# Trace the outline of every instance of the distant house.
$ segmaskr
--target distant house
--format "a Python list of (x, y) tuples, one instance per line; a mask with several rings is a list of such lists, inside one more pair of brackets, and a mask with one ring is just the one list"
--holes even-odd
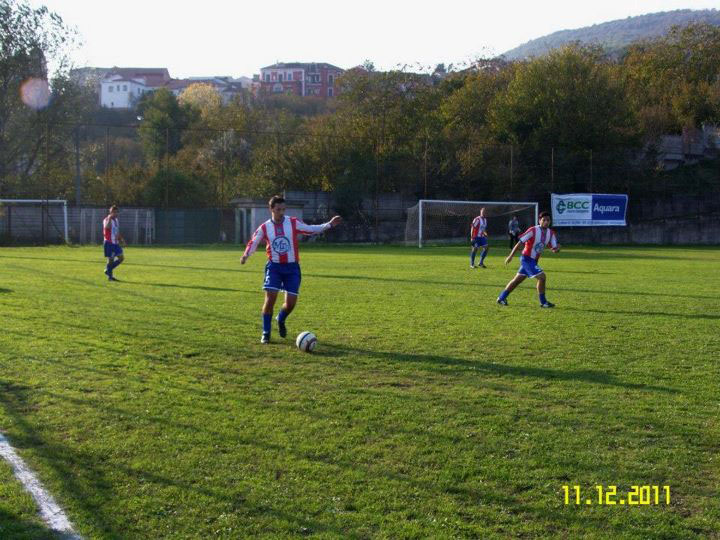
[(167, 68), (122, 68), (114, 67), (107, 72), (100, 82), (100, 105), (107, 108), (122, 109), (132, 108), (139, 98), (144, 94), (150, 91), (165, 87), (172, 81)]
[(336, 96), (336, 80), (345, 71), (341, 68), (327, 63), (296, 63), (278, 63), (261, 68), (259, 76), (255, 79), (259, 86), (259, 93), (264, 94), (293, 94), (299, 96), (315, 96), (327, 98)]
[(103, 70), (98, 86), (100, 106), (115, 109), (128, 109), (134, 107), (143, 94), (165, 87), (177, 96), (185, 89), (192, 84), (208, 84), (217, 90), (225, 104), (229, 102), (244, 90), (252, 91), (252, 80), (247, 77), (233, 78), (229, 76), (199, 77), (192, 77), (184, 79), (173, 79), (166, 68), (121, 68), (115, 67), (110, 69), (96, 68), (85, 68), (77, 70), (76, 79), (87, 78), (89, 74), (98, 72), (88, 70)]
[(244, 90), (251, 91), (251, 79), (247, 77), (242, 77), (235, 79), (229, 76), (217, 76), (213, 77), (192, 77), (184, 79), (173, 79), (166, 87), (178, 97), (185, 89), (194, 84), (203, 84), (211, 86), (218, 92), (221, 97), (223, 104), (229, 103), (234, 97), (242, 93)]

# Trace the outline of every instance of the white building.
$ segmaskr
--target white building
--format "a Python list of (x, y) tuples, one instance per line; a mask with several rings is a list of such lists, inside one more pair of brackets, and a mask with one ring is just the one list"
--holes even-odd
[(100, 105), (107, 108), (124, 109), (132, 108), (145, 93), (165, 87), (170, 83), (171, 79), (166, 68), (120, 68), (114, 67), (103, 78), (100, 83)]
[[(222, 99), (223, 103), (227, 104), (236, 96), (244, 90), (252, 91), (252, 80), (247, 77), (233, 78), (229, 76), (199, 77), (192, 77), (184, 79), (171, 79), (167, 68), (122, 68), (114, 67), (106, 71), (100, 80), (99, 85), (100, 105), (107, 108), (120, 109), (128, 109), (133, 108), (144, 94), (162, 88), (166, 88), (178, 96), (189, 86), (193, 84), (208, 84), (217, 90)], [(101, 69), (99, 68), (85, 68), (89, 69)]]

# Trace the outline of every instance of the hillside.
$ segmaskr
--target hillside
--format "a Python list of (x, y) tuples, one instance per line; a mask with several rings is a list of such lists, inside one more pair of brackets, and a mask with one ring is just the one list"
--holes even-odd
[(707, 10), (691, 10), (687, 9), (649, 14), (612, 21), (577, 29), (559, 31), (530, 41), (504, 53), (504, 57), (510, 60), (514, 60), (543, 55), (553, 49), (572, 42), (600, 45), (607, 49), (612, 53), (616, 53), (634, 41), (657, 37), (664, 34), (674, 25), (684, 26), (693, 23), (703, 22), (720, 26), (720, 11), (715, 9)]

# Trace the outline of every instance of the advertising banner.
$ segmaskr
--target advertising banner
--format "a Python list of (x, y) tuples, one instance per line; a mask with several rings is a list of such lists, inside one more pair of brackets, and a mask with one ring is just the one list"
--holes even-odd
[(625, 226), (628, 196), (623, 194), (553, 194), (551, 195), (552, 217), (552, 223), (553, 227), (572, 226)]

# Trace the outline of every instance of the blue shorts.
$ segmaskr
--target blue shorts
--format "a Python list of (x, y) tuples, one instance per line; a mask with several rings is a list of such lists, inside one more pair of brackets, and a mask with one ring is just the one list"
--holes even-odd
[(536, 260), (530, 257), (522, 255), (521, 258), (521, 265), (517, 273), (532, 278), (536, 277), (540, 274), (544, 272), (538, 265)]
[(107, 258), (112, 258), (123, 255), (123, 252), (122, 248), (119, 244), (115, 244), (104, 240), (104, 256)]
[(264, 290), (277, 291), (285, 291), (289, 294), (298, 296), (301, 282), (301, 271), (298, 263), (281, 263), (267, 262), (265, 269), (265, 277), (263, 287)]
[(487, 237), (483, 236), (479, 236), (472, 239), (471, 244), (474, 248), (484, 247), (488, 245), (488, 242)]

